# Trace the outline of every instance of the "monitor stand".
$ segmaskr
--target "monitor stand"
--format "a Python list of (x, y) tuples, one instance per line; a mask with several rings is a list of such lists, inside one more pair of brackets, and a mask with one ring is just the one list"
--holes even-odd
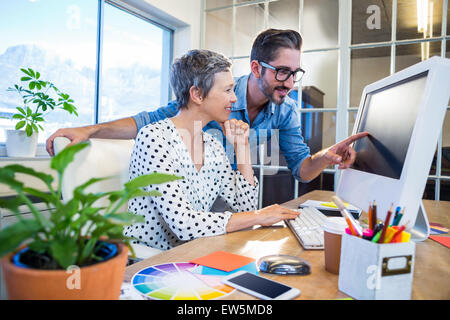
[(429, 223), (424, 206), (423, 205), (423, 201), (420, 201), (420, 204), (418, 209), (418, 213), (416, 219), (415, 224), (412, 229), (408, 230), (411, 234), (411, 240), (418, 242), (426, 240), (430, 234), (430, 228)]

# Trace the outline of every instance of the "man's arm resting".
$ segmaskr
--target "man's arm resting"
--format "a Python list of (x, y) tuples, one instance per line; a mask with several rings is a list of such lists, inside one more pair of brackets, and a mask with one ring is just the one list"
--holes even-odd
[(132, 117), (128, 117), (122, 119), (90, 126), (87, 127), (94, 127), (90, 129), (91, 133), (88, 138), (94, 138), (117, 139), (132, 139), (136, 138), (137, 132), (137, 127), (135, 121)]

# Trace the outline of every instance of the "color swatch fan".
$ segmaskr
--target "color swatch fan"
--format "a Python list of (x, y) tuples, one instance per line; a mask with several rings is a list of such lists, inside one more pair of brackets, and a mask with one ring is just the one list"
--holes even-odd
[(168, 300), (207, 300), (221, 298), (233, 292), (233, 288), (221, 283), (221, 277), (202, 274), (193, 274), (192, 271), (198, 270), (199, 265), (192, 263), (179, 262), (156, 265), (145, 268), (137, 272), (132, 278), (131, 283), (136, 290), (147, 299)]

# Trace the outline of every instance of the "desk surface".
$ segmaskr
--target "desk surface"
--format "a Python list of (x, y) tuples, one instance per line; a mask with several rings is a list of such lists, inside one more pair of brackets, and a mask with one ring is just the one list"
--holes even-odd
[[(263, 227), (235, 232), (220, 236), (197, 239), (140, 262), (127, 267), (125, 274), (125, 281), (129, 282), (134, 274), (141, 269), (152, 265), (170, 262), (182, 262), (191, 260), (219, 250), (235, 253), (257, 259), (268, 254), (285, 254), (299, 256), (307, 260), (312, 265), (312, 273), (307, 276), (299, 276), (295, 275), (283, 276), (272, 275), (260, 273), (264, 276), (301, 290), (301, 295), (296, 299), (338, 299), (349, 297), (338, 290), (338, 276), (327, 272), (324, 267), (324, 250), (304, 250), (287, 227), (274, 226), (276, 227)], [(416, 260), (414, 272), (412, 299), (450, 299), (450, 250), (432, 240), (428, 239), (416, 244)], [(440, 223), (448, 227), (449, 223), (450, 202), (424, 200), (424, 205), (430, 222)], [(291, 208), (297, 208), (299, 204), (309, 199), (329, 201), (334, 193), (327, 191), (314, 191), (288, 202), (282, 205)], [(228, 299), (257, 299), (236, 290)]]

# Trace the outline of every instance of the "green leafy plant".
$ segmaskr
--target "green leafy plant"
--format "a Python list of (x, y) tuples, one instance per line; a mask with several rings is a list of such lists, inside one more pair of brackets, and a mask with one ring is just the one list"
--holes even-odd
[[(26, 69), (22, 68), (20, 69), (25, 75), (20, 78), (23, 85), (14, 84), (14, 87), (7, 88), (7, 91), (12, 91), (16, 92), (21, 96), (23, 103), (23, 107), (16, 107), (17, 111), (11, 118), (17, 121), (15, 128), (17, 130), (25, 128), (27, 136), (31, 136), (33, 132), (39, 132), (39, 130), (44, 130), (40, 123), (45, 121), (45, 117), (56, 108), (62, 109), (78, 117), (77, 108), (73, 105), (74, 101), (69, 95), (61, 91), (51, 82), (40, 79), (40, 73), (30, 68)], [(50, 94), (53, 90), (56, 96)]]
[[(180, 179), (177, 175), (154, 173), (140, 176), (126, 183), (122, 190), (108, 192), (86, 193), (86, 187), (108, 178), (93, 178), (73, 190), (73, 198), (65, 202), (61, 200), (62, 179), (68, 164), (73, 161), (75, 154), (88, 146), (90, 142), (83, 142), (66, 148), (53, 158), (50, 165), (57, 173), (57, 188), (52, 187), (54, 176), (17, 164), (8, 165), (0, 169), (0, 183), (7, 185), (17, 193), (17, 197), (10, 199), (0, 199), (0, 207), (7, 208), (17, 217), (18, 222), (0, 231), (0, 257), (16, 250), (26, 241), (29, 249), (50, 260), (50, 264), (44, 268), (52, 269), (65, 268), (71, 265), (83, 265), (94, 263), (100, 259), (97, 254), (102, 240), (123, 241), (132, 249), (130, 242), (133, 238), (123, 236), (123, 226), (145, 221), (143, 217), (129, 212), (118, 212), (123, 204), (133, 198), (143, 196), (161, 196), (157, 190), (145, 191), (141, 188), (149, 185), (158, 184)], [(16, 174), (31, 176), (40, 180), (47, 186), (48, 192), (25, 186), (23, 182), (16, 179)], [(29, 196), (37, 197), (44, 202), (51, 213), (48, 219), (33, 204)], [(26, 205), (34, 216), (29, 219), (23, 219), (18, 208), (22, 205)], [(94, 202), (102, 198), (108, 199), (109, 206), (97, 207)]]

